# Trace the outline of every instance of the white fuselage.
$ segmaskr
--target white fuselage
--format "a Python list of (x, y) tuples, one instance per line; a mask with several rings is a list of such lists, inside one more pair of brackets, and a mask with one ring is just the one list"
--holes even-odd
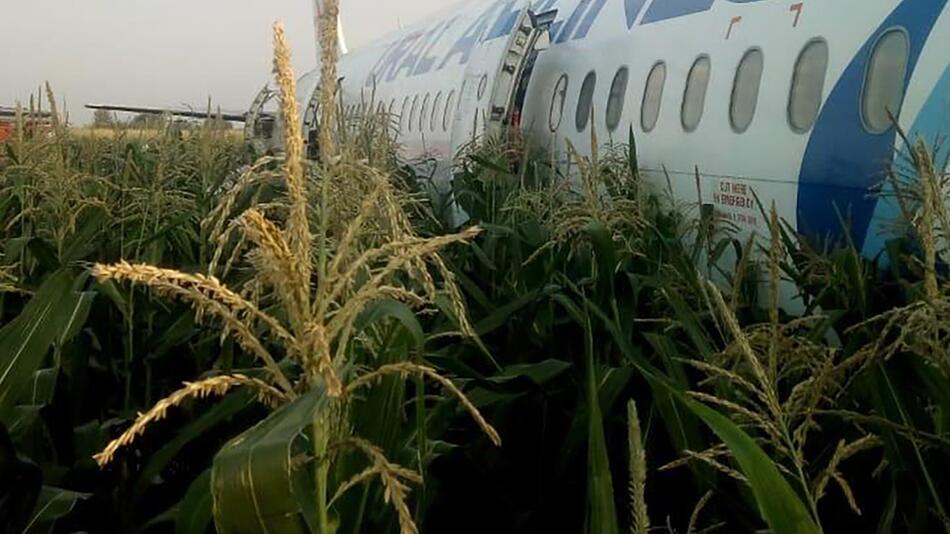
[[(551, 46), (538, 52), (533, 68), (523, 70), (527, 92), (504, 117), (517, 119), (534, 141), (562, 148), (565, 140), (589, 151), (592, 125), (602, 142), (626, 142), (632, 128), (645, 176), (665, 187), (667, 172), (677, 199), (711, 206), (744, 231), (764, 232), (767, 227), (752, 193), (766, 206), (775, 201), (781, 217), (804, 233), (818, 238), (843, 236), (841, 221), (845, 220), (859, 248), (872, 255), (880, 250), (886, 218), (896, 214), (896, 206), (868, 195), (869, 187), (881, 181), (885, 167), (903, 147), (894, 127), (882, 122), (892, 110), (903, 130), (931, 140), (950, 131), (950, 13), (944, 0), (539, 0), (531, 7), (535, 13), (558, 11), (550, 31)], [(526, 5), (512, 0), (472, 0), (448, 9), (430, 21), (393, 33), (367, 48), (344, 55), (340, 65), (344, 105), (380, 105), (400, 118), (400, 139), (408, 157), (429, 156), (447, 161), (474, 135), (483, 134), (496, 102), (490, 102), (519, 11)]]

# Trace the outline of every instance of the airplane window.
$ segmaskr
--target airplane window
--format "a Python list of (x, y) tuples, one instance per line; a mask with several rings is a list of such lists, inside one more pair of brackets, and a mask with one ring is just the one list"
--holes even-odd
[(436, 96), (433, 105), (430, 118), (429, 128), (432, 132), (436, 131), (436, 125), (438, 120), (439, 114), (443, 108), (442, 107), (442, 102), (443, 94), (440, 90)]
[(687, 132), (692, 132), (698, 127), (704, 111), (705, 99), (708, 86), (711, 68), (709, 56), (701, 56), (694, 63), (689, 72), (681, 112), (682, 125)]
[(661, 61), (653, 66), (647, 79), (647, 85), (643, 92), (643, 103), (640, 107), (640, 126), (642, 126), (644, 132), (651, 132), (656, 126), (656, 122), (660, 117), (660, 105), (663, 101), (663, 86), (666, 85), (666, 64)]
[(605, 116), (608, 130), (612, 132), (618, 127), (622, 116), (629, 75), (628, 67), (621, 67), (617, 72), (614, 78), (610, 89)]
[(413, 98), (410, 112), (409, 117), (408, 131), (412, 132), (414, 123), (416, 123), (418, 115), (419, 96), (415, 95)]
[(592, 71), (588, 73), (583, 82), (580, 90), (576, 112), (575, 121), (576, 129), (580, 132), (586, 129), (590, 118), (594, 93), (596, 86), (596, 73)]
[(444, 112), (442, 122), (442, 127), (443, 131), (448, 131), (451, 120), (452, 114), (455, 108), (455, 100), (456, 94), (455, 90), (452, 90), (447, 98)]
[(562, 122), (563, 112), (567, 92), (569, 79), (567, 74), (562, 74), (555, 87), (551, 103), (549, 114), (549, 127), (552, 132), (556, 132)]
[(811, 128), (818, 116), (821, 106), (829, 58), (829, 52), (827, 44), (824, 40), (817, 39), (806, 44), (799, 56), (794, 71), (788, 109), (789, 121), (793, 130), (799, 133), (805, 133)]
[(887, 31), (878, 41), (871, 55), (865, 81), (862, 107), (865, 126), (872, 133), (883, 133), (892, 127), (891, 115), (897, 117), (901, 109), (905, 88), (905, 78), (908, 64), (909, 46), (908, 36), (901, 28)]
[(487, 75), (483, 75), (479, 82), (477, 90), (477, 99), (480, 100), (483, 98), (485, 91), (486, 93), (488, 79)]
[(751, 123), (755, 114), (764, 64), (763, 52), (759, 49), (751, 49), (744, 55), (737, 68), (731, 100), (730, 119), (733, 128), (738, 134), (746, 131)]
[(410, 100), (408, 96), (404, 98), (401, 108), (400, 116), (399, 118), (400, 130), (403, 130), (405, 128), (406, 122), (408, 115), (408, 108)]
[(431, 96), (428, 92), (424, 97), (419, 117), (419, 131), (422, 132), (425, 130), (425, 125), (427, 121), (429, 112), (430, 100)]

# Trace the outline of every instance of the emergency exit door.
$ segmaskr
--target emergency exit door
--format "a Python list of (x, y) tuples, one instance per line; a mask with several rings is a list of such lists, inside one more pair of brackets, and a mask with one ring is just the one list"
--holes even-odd
[(527, 6), (518, 15), (513, 30), (507, 38), (480, 43), (473, 51), (466, 68), (459, 109), (453, 121), (451, 144), (453, 154), (477, 138), (498, 136), (511, 121), (515, 108), (516, 89), (522, 84), (530, 60), (540, 47), (546, 46), (548, 42), (546, 25), (539, 24), (537, 17)]

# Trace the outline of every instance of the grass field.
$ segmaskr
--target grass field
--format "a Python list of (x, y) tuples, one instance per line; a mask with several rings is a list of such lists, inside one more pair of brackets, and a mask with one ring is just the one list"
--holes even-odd
[[(73, 128), (69, 131), (71, 135), (78, 138), (89, 137), (101, 139), (109, 139), (119, 137), (134, 140), (145, 140), (159, 136), (163, 133), (159, 130), (153, 129), (140, 129), (123, 126), (111, 127), (103, 127), (88, 126)], [(237, 143), (243, 141), (243, 131), (238, 129), (229, 129), (224, 131), (224, 137), (229, 141)], [(200, 135), (198, 131), (199, 127), (190, 127), (192, 128), (178, 130), (184, 138)]]
[[(886, 258), (866, 259), (848, 245), (818, 247), (800, 238), (766, 206), (760, 207), (771, 234), (741, 240), (723, 220), (695, 218), (696, 207), (677, 204), (640, 182), (634, 138), (590, 158), (572, 155), (579, 174), (572, 188), (543, 154), (514, 153), (493, 142), (472, 143), (457, 162), (453, 194), (471, 219), (461, 228), (450, 228), (421, 190), (425, 179), (398, 157), (389, 117), (372, 114), (321, 132), (322, 162), (305, 161), (288, 53), (278, 32), (276, 62), (287, 145), (283, 156), (258, 159), (234, 133), (206, 127), (189, 132), (69, 129), (56, 121), (48, 136), (13, 135), (0, 149), (0, 526), (3, 532), (358, 533), (365, 532), (814, 533), (819, 532), (950, 533), (950, 299), (947, 190), (934, 173), (933, 154), (917, 145), (902, 177), (907, 234), (888, 243)], [(778, 279), (796, 287), (805, 311), (792, 316), (780, 307)], [(328, 88), (322, 124), (338, 124)]]

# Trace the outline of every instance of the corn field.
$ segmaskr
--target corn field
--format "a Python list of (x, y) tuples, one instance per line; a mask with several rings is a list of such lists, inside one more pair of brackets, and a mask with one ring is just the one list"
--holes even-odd
[[(184, 137), (169, 127), (145, 135), (118, 127), (109, 135), (86, 135), (59, 120), (52, 91), (53, 126), (43, 134), (16, 129), (0, 150), (0, 530), (12, 533), (339, 533), (388, 532), (789, 533), (849, 532), (950, 533), (950, 311), (948, 185), (935, 171), (942, 154), (908, 138), (910, 158), (889, 170), (907, 220), (882, 257), (869, 259), (847, 244), (825, 246), (802, 239), (768, 206), (759, 206), (771, 232), (743, 239), (728, 224), (643, 185), (634, 137), (586, 156), (567, 146), (577, 176), (563, 176), (543, 149), (514, 150), (495, 140), (474, 140), (454, 165), (453, 204), (430, 201), (422, 166), (399, 160), (390, 116), (342, 116), (330, 85), (323, 89), (320, 161), (306, 161), (289, 53), (280, 26), (275, 30), (275, 65), (285, 152), (260, 158), (227, 132), (207, 125)], [(801, 308), (791, 313), (780, 297), (782, 285), (793, 288)], [(469, 222), (450, 228), (446, 209), (463, 209)], [(332, 61), (325, 61), (325, 79), (336, 79)]]

